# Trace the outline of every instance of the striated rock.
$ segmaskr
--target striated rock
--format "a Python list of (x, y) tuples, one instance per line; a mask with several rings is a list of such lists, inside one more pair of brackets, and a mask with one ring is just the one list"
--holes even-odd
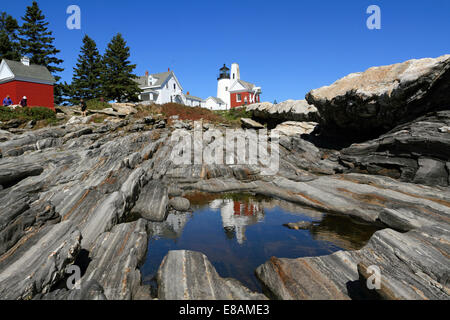
[(240, 120), (243, 128), (246, 129), (264, 129), (264, 126), (261, 124), (251, 119), (245, 118), (241, 118)]
[(314, 122), (302, 122), (288, 121), (278, 125), (273, 131), (289, 136), (298, 135), (300, 136), (306, 134), (306, 135), (312, 133), (316, 128), (318, 124)]
[(134, 108), (134, 104), (126, 103), (112, 103), (111, 106), (112, 109), (120, 114), (127, 114), (125, 115), (136, 114), (137, 112), (138, 111)]
[(37, 293), (46, 293), (60, 280), (65, 277), (65, 269), (67, 265), (73, 263), (80, 249), (81, 235), (78, 230), (74, 230), (70, 222), (66, 221), (56, 225), (47, 227), (40, 230), (24, 245), (2, 256), (0, 260), (0, 298), (14, 300), (19, 299), (29, 300)]
[(448, 174), (444, 162), (432, 159), (420, 158), (418, 162), (419, 167), (416, 173), (413, 181), (416, 183), (423, 184), (441, 186), (448, 186)]
[(400, 124), (438, 108), (450, 108), (450, 100), (448, 94), (450, 87), (450, 55), (445, 55), (434, 59), (429, 58), (416, 60), (410, 60), (402, 63), (386, 66), (371, 68), (364, 72), (351, 74), (337, 81), (332, 85), (313, 90), (307, 94), (306, 99), (309, 103), (317, 107), (320, 113), (322, 125), (346, 131), (353, 131), (369, 133), (376, 131), (386, 131)]
[(134, 207), (132, 210), (133, 212), (150, 221), (163, 221), (167, 218), (169, 201), (168, 195), (168, 191), (166, 187), (161, 185), (161, 182), (157, 181), (151, 181), (145, 186), (144, 186)]
[(225, 279), (220, 277), (205, 255), (198, 252), (188, 251), (170, 251), (164, 259), (157, 273), (158, 289), (158, 298), (162, 300), (266, 300), (264, 295), (252, 292), (235, 279)]
[(156, 122), (154, 126), (156, 130), (157, 129), (162, 129), (166, 128), (167, 124), (167, 121), (165, 120), (160, 120)]
[[(131, 242), (126, 243), (127, 231), (115, 226), (126, 220), (140, 193), (142, 187), (151, 178), (152, 156), (167, 136), (164, 132), (157, 136), (159, 140), (154, 140), (151, 133), (117, 135), (115, 131), (121, 124), (110, 124), (102, 125), (90, 124), (47, 128), (12, 137), (1, 143), (2, 151), (7, 150), (8, 156), (0, 159), (0, 166), (29, 163), (44, 168), (40, 175), (27, 177), (0, 191), (0, 271), (1, 282), (0, 298), (75, 299), (82, 298), (99, 299), (105, 296), (99, 282), (107, 287), (106, 293), (111, 292), (112, 283), (119, 289), (119, 281), (113, 276), (126, 275), (127, 271), (110, 275), (90, 285), (82, 279), (82, 292), (74, 293), (59, 289), (60, 284), (65, 282), (65, 266), (80, 262), (83, 270), (89, 264), (82, 261), (80, 252), (87, 252), (97, 269), (92, 273), (100, 274), (101, 267), (105, 265), (110, 268), (135, 261), (137, 237), (130, 237)], [(129, 275), (129, 292), (133, 292), (136, 284), (140, 285), (136, 267)], [(106, 240), (98, 251), (92, 248), (100, 235)], [(111, 255), (111, 249), (106, 248), (108, 243), (114, 243), (117, 251)], [(130, 296), (122, 290), (123, 295), (115, 294), (115, 298), (124, 299)], [(37, 143), (47, 139), (54, 139), (55, 144)], [(27, 154), (8, 151), (28, 148)], [(146, 250), (147, 240), (142, 238), (140, 245)], [(132, 169), (129, 161), (124, 161), (133, 154)], [(46, 147), (45, 151), (36, 149), (37, 144)], [(127, 246), (126, 250), (120, 251), (119, 243)], [(69, 255), (64, 249), (71, 247)], [(99, 257), (105, 258), (100, 262), (96, 262)], [(74, 132), (70, 139), (65, 138)]]
[(125, 112), (120, 112), (116, 111), (112, 108), (104, 108), (106, 109), (96, 110), (92, 110), (88, 109), (88, 112), (94, 114), (108, 115), (109, 116), (125, 118), (128, 114)]
[(317, 122), (320, 118), (318, 111), (315, 107), (304, 100), (288, 100), (275, 105), (267, 102), (253, 104), (246, 107), (246, 111), (251, 112), (253, 117), (265, 120), (270, 122), (273, 121), (283, 122), (287, 121), (310, 122)]
[(32, 231), (36, 231), (45, 226), (61, 222), (59, 214), (55, 211), (55, 207), (47, 201), (29, 203), (33, 200), (30, 196), (23, 194), (17, 193), (8, 198), (0, 207), (0, 256), (15, 246), (21, 239)]
[(25, 123), (25, 120), (16, 119), (12, 119), (4, 123), (2, 123), (0, 124), (0, 128), (4, 130), (14, 129), (19, 127), (20, 126)]
[[(269, 292), (271, 298), (281, 300), (350, 300), (349, 296), (345, 294), (346, 290), (345, 284), (349, 281), (357, 276), (356, 272), (350, 268), (339, 267), (340, 278), (338, 283), (334, 278), (335, 274), (331, 268), (336, 266), (330, 263), (329, 267), (326, 263), (322, 269), (322, 258), (282, 259), (273, 257), (267, 262), (256, 269), (256, 274)], [(339, 252), (333, 256), (333, 259), (330, 258), (325, 261), (332, 260), (338, 265), (347, 260), (345, 252)]]
[[(377, 232), (371, 239), (366, 247), (358, 251), (338, 252), (328, 256), (311, 258), (289, 259), (283, 259), (273, 258), (258, 268), (256, 272), (258, 277), (264, 284), (274, 298), (281, 299), (374, 299), (378, 298), (391, 299), (439, 299), (448, 300), (450, 296), (450, 291), (448, 287), (448, 268), (449, 262), (447, 256), (449, 248), (448, 243), (444, 245), (437, 240), (443, 236), (446, 240), (448, 236), (448, 230), (443, 232), (435, 227), (418, 232), (412, 231), (406, 234), (402, 234), (389, 229)], [(374, 273), (366, 271), (369, 266), (377, 267), (380, 271), (381, 277), (381, 290), (370, 290), (367, 286), (367, 279)]]
[(10, 132), (5, 130), (1, 130), (0, 128), (0, 142), (3, 142), (8, 140), (11, 139), (11, 138), (13, 134)]
[(171, 185), (168, 188), (168, 196), (171, 197), (179, 197), (183, 195), (183, 190), (175, 186)]
[(31, 130), (32, 129), (33, 129), (36, 124), (36, 120), (32, 119), (34, 120), (31, 120), (26, 124), (25, 129)]
[(72, 290), (62, 289), (57, 289), (46, 294), (41, 293), (32, 298), (34, 300), (65, 300), (74, 301), (79, 300), (83, 301), (88, 300), (108, 300), (104, 294), (103, 289), (96, 281), (90, 281), (88, 282), (82, 282), (79, 289)]
[(450, 125), (450, 111), (441, 111), (428, 114), (409, 123), (397, 127), (379, 138), (362, 143), (353, 145), (341, 151), (340, 160), (348, 167), (348, 171), (364, 173), (384, 175), (404, 181), (419, 183), (434, 186), (448, 186), (449, 171), (445, 169), (446, 163), (450, 158), (450, 134), (444, 133), (439, 130), (443, 125)]
[(91, 115), (86, 117), (78, 116), (72, 116), (67, 122), (68, 125), (85, 124), (89, 123), (93, 118), (93, 115)]
[(190, 208), (190, 202), (188, 199), (180, 197), (176, 197), (169, 200), (169, 206), (173, 209), (177, 211), (184, 212), (189, 210)]
[(450, 187), (450, 162), (448, 162), (447, 161), (446, 166), (448, 177), (448, 184)]
[(43, 167), (35, 164), (29, 163), (5, 162), (0, 164), (0, 185), (5, 187), (16, 183), (28, 177), (40, 175), (44, 171)]
[(193, 126), (192, 127), (192, 123), (185, 121), (179, 120), (175, 120), (172, 125), (174, 127), (172, 128), (179, 129), (192, 130)]
[[(372, 225), (395, 229), (376, 234), (366, 249), (354, 248), (351, 243), (345, 244), (345, 234), (335, 235), (352, 251), (329, 257), (311, 258), (304, 267), (304, 275), (296, 275), (298, 268), (294, 266), (281, 281), (267, 270), (270, 291), (287, 298), (333, 296), (353, 299), (362, 292), (360, 283), (367, 273), (364, 268), (377, 261), (395, 287), (387, 297), (414, 297), (409, 289), (418, 288), (425, 297), (442, 298), (439, 292), (447, 292), (448, 264), (448, 236), (450, 197), (448, 188), (407, 183), (363, 170), (364, 161), (398, 163), (402, 164), (406, 176), (412, 182), (418, 173), (437, 180), (443, 166), (448, 173), (450, 163), (445, 133), (438, 129), (448, 126), (446, 111), (440, 111), (404, 126), (375, 141), (353, 146), (341, 152), (322, 149), (296, 135), (280, 135), (279, 170), (270, 176), (263, 176), (263, 164), (174, 164), (171, 155), (176, 142), (171, 139), (171, 128), (150, 129), (133, 134), (133, 127), (148, 124), (130, 117), (126, 120), (112, 118), (102, 123), (75, 123), (36, 130), (5, 134), (0, 131), (1, 167), (26, 169), (37, 166), (41, 172), (6, 184), (0, 194), (0, 298), (53, 299), (149, 299), (149, 288), (141, 285), (138, 270), (147, 246), (147, 231), (153, 236), (164, 234), (175, 237), (189, 217), (172, 210), (167, 222), (134, 221), (140, 216), (153, 221), (166, 221), (170, 197), (181, 197), (190, 191), (227, 192), (248, 192), (287, 201), (300, 212), (310, 212), (312, 217), (330, 216), (334, 213), (363, 219)], [(168, 259), (161, 276), (164, 295), (180, 296), (187, 292), (188, 297), (251, 298), (255, 295), (233, 280), (220, 278), (204, 258), (185, 254)], [(72, 263), (82, 267), (81, 290), (76, 291), (64, 289), (66, 267)], [(315, 239), (329, 241), (332, 219), (314, 224), (309, 230)], [(320, 294), (304, 290), (297, 280), (303, 278), (319, 283), (324, 288)], [(194, 140), (195, 146), (209, 146), (213, 140)], [(170, 271), (187, 269), (185, 279), (180, 273), (172, 279)], [(284, 261), (282, 270), (291, 268), (289, 259)], [(209, 128), (225, 131), (224, 127), (209, 124)], [(237, 157), (242, 150), (234, 150), (231, 156)], [(257, 141), (250, 137), (249, 144), (256, 145)], [(360, 173), (344, 173), (351, 168)]]
[(104, 233), (100, 235), (88, 250), (93, 258), (89, 264), (82, 282), (89, 282), (94, 281), (100, 285), (103, 289), (103, 293), (108, 300), (131, 300), (138, 293), (141, 282), (141, 275), (138, 268), (143, 261), (147, 250), (148, 240), (146, 229), (146, 222), (141, 219), (135, 222), (117, 225), (109, 232)]

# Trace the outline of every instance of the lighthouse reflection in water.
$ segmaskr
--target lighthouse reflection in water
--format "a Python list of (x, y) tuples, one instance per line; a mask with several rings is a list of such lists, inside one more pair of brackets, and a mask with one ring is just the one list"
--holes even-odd
[(264, 211), (262, 205), (254, 201), (244, 202), (234, 201), (230, 199), (217, 199), (212, 201), (208, 206), (212, 209), (219, 209), (221, 214), (222, 222), (225, 232), (229, 239), (233, 239), (235, 237), (238, 243), (242, 245), (246, 240), (245, 234), (247, 226), (250, 226), (264, 220)]
[[(254, 274), (255, 269), (272, 257), (293, 258), (327, 255), (342, 249), (354, 250), (363, 247), (377, 229), (360, 221), (355, 221), (347, 217), (325, 215), (321, 212), (308, 209), (284, 201), (242, 194), (238, 195), (214, 195), (201, 193), (186, 196), (191, 202), (193, 211), (187, 213), (171, 212), (165, 222), (149, 223), (150, 239), (145, 264), (141, 267), (144, 283), (151, 283), (165, 255), (172, 250), (192, 250), (205, 254), (222, 277), (231, 277), (237, 279), (252, 290), (261, 291), (260, 285)], [(285, 224), (305, 222), (311, 226), (304, 230), (289, 229)]]

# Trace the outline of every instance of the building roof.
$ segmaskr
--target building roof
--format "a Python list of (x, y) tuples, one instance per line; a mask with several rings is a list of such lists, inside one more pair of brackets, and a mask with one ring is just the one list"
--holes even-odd
[(45, 66), (35, 65), (36, 64), (31, 64), (27, 66), (20, 62), (4, 59), (4, 61), (10, 70), (14, 75), (14, 79), (27, 80), (31, 81), (36, 80), (34, 81), (40, 82), (38, 81), (54, 84), (55, 80), (53, 76)]
[(170, 75), (174, 75), (173, 74), (174, 73), (171, 71), (166, 72), (153, 74), (151, 74), (152, 77), (157, 79), (157, 81), (151, 86), (154, 87), (159, 87), (163, 85), (170, 76)]
[(225, 63), (222, 68), (221, 67), (220, 71), (229, 71), (230, 70), (226, 65)]
[(200, 98), (195, 96), (189, 95), (185, 95), (187, 99), (195, 100), (199, 101), (203, 101), (204, 100)]
[(237, 80), (238, 82), (246, 88), (250, 90), (254, 90), (252, 89), (256, 86), (254, 84), (243, 80), (238, 79), (240, 80)]
[(211, 99), (215, 102), (219, 104), (225, 104), (225, 103), (222, 99), (215, 97), (209, 96), (211, 97), (209, 97), (205, 100)]
[(137, 77), (136, 80), (140, 86), (145, 87), (161, 87), (166, 81), (173, 73), (173, 71), (169, 71), (167, 72), (151, 74), (150, 76), (158, 80), (152, 85), (151, 86), (148, 82), (148, 77), (144, 75), (144, 76)]
[(234, 89), (236, 86), (236, 84), (240, 84), (244, 89), (246, 91), (252, 91), (255, 86), (255, 85), (249, 82), (239, 79), (232, 84), (229, 90), (231, 92), (237, 92), (244, 91), (241, 89)]
[(140, 76), (135, 79), (141, 89), (148, 87), (151, 88), (161, 88), (171, 75), (173, 77), (181, 89), (182, 89), (182, 87), (178, 80), (173, 71), (167, 71), (167, 72), (151, 74), (148, 76), (157, 79), (157, 80), (154, 84), (150, 85), (148, 81), (148, 77), (144, 75), (145, 76)]
[(135, 78), (136, 83), (137, 82), (140, 87), (144, 87), (148, 86), (148, 77), (144, 75), (145, 76), (139, 76)]

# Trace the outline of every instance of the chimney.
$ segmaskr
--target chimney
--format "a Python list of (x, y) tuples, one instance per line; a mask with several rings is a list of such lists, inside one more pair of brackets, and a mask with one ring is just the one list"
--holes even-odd
[(190, 94), (189, 90), (187, 93), (188, 97)]
[(146, 77), (150, 76), (149, 75), (149, 71), (146, 71), (145, 74)]
[(171, 71), (169, 67), (168, 70), (169, 73)]
[(29, 66), (30, 64), (30, 59), (28, 57), (24, 56), (21, 58), (21, 63), (26, 66)]

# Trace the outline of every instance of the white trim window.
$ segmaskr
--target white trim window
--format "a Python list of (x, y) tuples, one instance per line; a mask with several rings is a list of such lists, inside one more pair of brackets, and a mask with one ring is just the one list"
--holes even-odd
[(237, 94), (236, 97), (236, 102), (242, 102), (242, 98), (241, 94)]

